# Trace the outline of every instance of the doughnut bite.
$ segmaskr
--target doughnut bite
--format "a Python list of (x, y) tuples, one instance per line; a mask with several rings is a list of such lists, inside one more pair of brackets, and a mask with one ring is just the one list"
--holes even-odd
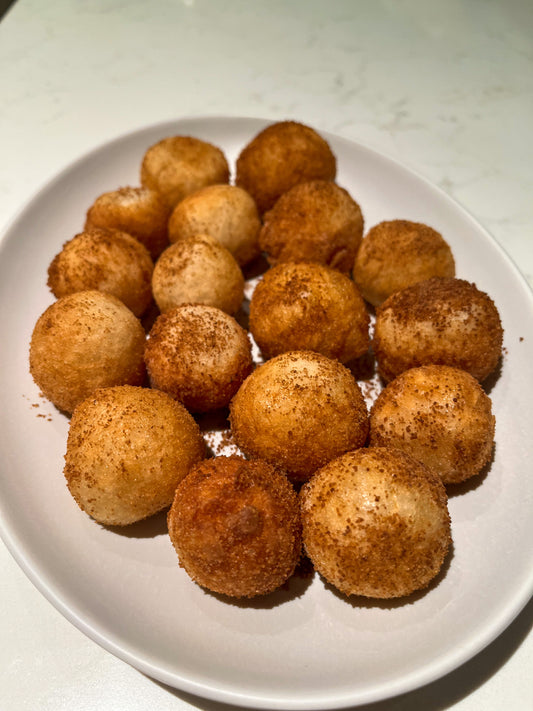
[(361, 390), (349, 370), (339, 362), (310, 351), (294, 351), (276, 356), (257, 368), (244, 382), (230, 404), (230, 423), (234, 441), (247, 456), (262, 459), (283, 470), (295, 481), (306, 481), (319, 467), (340, 454), (364, 445), (368, 431), (368, 413)]
[(81, 509), (104, 525), (122, 526), (137, 522), (170, 506), (177, 486), (192, 466), (201, 460), (205, 454), (205, 445), (197, 424), (184, 407), (160, 391), (128, 385), (99, 389), (76, 407), (71, 419), (67, 442), (64, 472), (69, 490)]
[(157, 317), (146, 342), (145, 359), (151, 386), (166, 392), (182, 403), (192, 412), (206, 412), (225, 407), (253, 368), (250, 342), (247, 333), (234, 318), (217, 308), (201, 304), (183, 304)]
[(168, 245), (167, 225), (171, 210), (157, 192), (145, 187), (132, 187), (128, 186), (104, 193), (97, 198), (87, 212), (84, 230), (90, 230), (94, 228), (115, 229), (129, 234), (134, 237), (147, 248), (154, 261)]
[(166, 249), (156, 263), (152, 279), (152, 289), (154, 298), (161, 312), (166, 312), (183, 303), (198, 303), (214, 306), (230, 314), (237, 312), (241, 305), (244, 297), (244, 279), (241, 269), (230, 252), (218, 242), (208, 235), (195, 235), (181, 240)]
[(477, 474), (490, 459), (494, 441), (495, 423), (491, 401), (476, 379), (464, 370), (442, 365), (427, 365), (405, 371), (387, 385), (375, 401), (370, 414), (370, 444), (377, 446), (391, 446), (401, 449), (420, 461), (437, 473), (445, 484), (461, 482)]
[(191, 578), (201, 586), (213, 592), (239, 598), (249, 598), (270, 593), (284, 583), (292, 574), (299, 560), (301, 551), (301, 527), (297, 495), (287, 478), (268, 464), (257, 460), (253, 462), (234, 456), (208, 459), (195, 466), (177, 488), (172, 506), (168, 514), (168, 528), (171, 541), (178, 555), (180, 564)]
[(351, 272), (363, 233), (363, 217), (359, 206), (346, 190), (332, 182), (322, 181), (313, 181), (300, 183), (282, 195), (272, 208), (264, 216), (264, 223), (259, 235), (259, 247), (265, 252), (270, 263), (311, 261), (327, 265), (344, 272)]
[(98, 388), (119, 385), (142, 385), (146, 374), (143, 357), (145, 341), (145, 332), (140, 322), (126, 306), (114, 296), (98, 291), (82, 291), (60, 298), (45, 310), (36, 323), (31, 337), (29, 360), (31, 375), (42, 392), (58, 409), (71, 413), (78, 404)]
[(377, 309), (373, 345), (380, 375), (388, 382), (404, 371), (420, 365), (435, 364), (448, 365), (465, 370), (481, 382), (496, 369), (502, 353), (503, 331), (498, 311), (490, 296), (478, 289), (475, 284), (455, 278), (435, 278), (418, 283), (394, 293)]
[(425, 224), (403, 220), (393, 220), (380, 223), (371, 228), (363, 240), (357, 253), (353, 271), (353, 277), (365, 299), (374, 306), (378, 306), (389, 296), (396, 291), (432, 277), (455, 277), (455, 264), (451, 249), (440, 233)]
[(229, 182), (229, 167), (225, 156), (221, 149), (210, 143), (190, 136), (172, 136), (165, 138), (148, 148), (142, 159), (140, 176), (141, 184), (158, 192), (171, 210), (186, 196), (207, 185)]
[(270, 209), (281, 195), (298, 183), (316, 180), (334, 181), (336, 174), (336, 159), (328, 143), (312, 128), (294, 121), (283, 121), (269, 125), (255, 136), (242, 150), (236, 162), (236, 185), (246, 190), (254, 199), (261, 214)]
[(139, 319), (152, 303), (151, 281), (153, 269), (153, 262), (147, 249), (137, 240), (129, 234), (117, 230), (93, 228), (77, 235), (66, 243), (50, 264), (48, 271), (48, 285), (54, 295), (58, 298), (80, 291), (89, 290), (98, 290), (114, 295), (126, 305)]
[(319, 573), (332, 585), (344, 594), (386, 599), (402, 597), (427, 587), (440, 571), (451, 543), (451, 532), (445, 487), (437, 475), (409, 455), (393, 448), (371, 447), (349, 452), (330, 462), (316, 473), (300, 491), (304, 549)]
[(168, 228), (169, 239), (172, 243), (201, 234), (208, 234), (229, 250), (239, 265), (243, 266), (259, 255), (258, 236), (261, 224), (256, 205), (252, 197), (244, 190), (234, 185), (222, 185), (207, 186), (185, 197), (174, 209), (169, 219)]
[(293, 350), (312, 350), (345, 363), (364, 354), (369, 348), (369, 316), (363, 299), (353, 281), (339, 271), (321, 264), (302, 263), (280, 263), (266, 272), (254, 291), (250, 301), (249, 328), (265, 359)]

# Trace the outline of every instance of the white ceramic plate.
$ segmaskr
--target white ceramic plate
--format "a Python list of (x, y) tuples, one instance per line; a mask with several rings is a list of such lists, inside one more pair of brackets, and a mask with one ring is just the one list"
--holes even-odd
[(533, 420), (532, 360), (533, 306), (530, 289), (505, 254), (478, 224), (442, 192), (398, 164), (366, 148), (335, 136), (326, 136), (338, 157), (338, 181), (360, 202), (368, 227), (381, 220), (399, 217), (426, 222), (440, 231), (452, 246), (459, 276), (474, 281), (494, 298), (505, 326), (505, 353), (502, 369), (490, 392), (497, 418), (497, 442), (491, 470), (450, 499), (454, 544), (453, 553), (443, 574), (426, 593), (393, 604), (346, 600), (326, 587), (318, 576), (293, 579), (288, 589), (248, 604), (227, 603), (194, 585), (180, 568), (167, 536), (163, 514), (119, 533), (100, 527), (77, 508), (65, 487), (62, 471), (68, 420), (41, 398), (28, 373), (28, 345), (34, 324), (52, 298), (46, 286), (46, 267), (65, 241), (82, 229), (85, 211), (98, 194), (124, 184), (138, 184), (139, 163), (146, 148), (164, 136), (182, 133), (207, 139), (222, 147), (232, 165), (242, 146), (266, 124), (261, 120), (232, 118), (200, 118), (153, 126), (123, 137), (92, 152), (64, 171), (32, 200), (2, 240), (0, 248), (0, 283), (2, 358), (0, 373), (0, 516), (2, 537), (18, 562), (40, 591), (74, 624), (109, 651), (161, 682), (208, 698), (251, 707), (287, 709), (325, 709), (376, 701), (416, 688), (451, 671), (492, 641), (514, 618), (530, 598), (533, 587), (533, 478), (530, 473), (533, 447), (529, 429)]

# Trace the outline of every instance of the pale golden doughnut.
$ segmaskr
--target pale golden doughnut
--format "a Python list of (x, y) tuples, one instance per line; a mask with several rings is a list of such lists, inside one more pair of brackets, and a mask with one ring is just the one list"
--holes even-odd
[(127, 233), (109, 229), (91, 228), (79, 234), (63, 245), (62, 249), (55, 257), (48, 268), (48, 285), (54, 295), (59, 298), (78, 291), (89, 290), (97, 290), (112, 294), (119, 299), (139, 318), (144, 314), (152, 302), (151, 280), (154, 265), (147, 249), (136, 239)]
[(145, 381), (145, 368), (143, 359), (145, 332), (140, 322), (126, 306), (114, 296), (98, 291), (80, 291), (61, 298), (48, 307), (35, 324), (30, 345), (30, 371), (34, 380), (44, 394), (56, 407), (69, 413), (83, 400), (98, 388), (124, 384), (139, 385)]
[(367, 352), (369, 345), (369, 317), (364, 301), (352, 280), (337, 270), (319, 263), (281, 263), (268, 270), (256, 287), (250, 300), (249, 313), (249, 328), (265, 359), (293, 350), (312, 350), (345, 363)]
[(217, 241), (208, 235), (198, 234), (181, 240), (167, 248), (156, 262), (152, 278), (152, 289), (154, 298), (161, 312), (166, 312), (183, 303), (198, 303), (214, 306), (230, 314), (235, 314), (241, 306), (244, 296), (244, 279), (241, 269), (230, 252)]
[(195, 421), (182, 405), (160, 391), (126, 385), (100, 389), (77, 406), (71, 418), (68, 436), (64, 472), (70, 492), (82, 510), (101, 524), (123, 526), (146, 518), (170, 506), (177, 486), (193, 465), (205, 456), (205, 444)]
[(254, 200), (245, 190), (234, 185), (221, 185), (207, 186), (185, 197), (174, 209), (169, 220), (168, 227), (169, 240), (173, 243), (198, 234), (208, 234), (229, 250), (241, 267), (259, 255), (258, 236), (261, 224)]
[(438, 476), (412, 457), (394, 448), (371, 447), (346, 453), (319, 470), (301, 490), (301, 502), (304, 548), (315, 567), (329, 583), (346, 595), (359, 595), (372, 598), (393, 598), (402, 597), (423, 589), (435, 578), (441, 569), (451, 542), (450, 520), (445, 489)]
[(230, 422), (234, 440), (244, 453), (250, 457), (263, 459), (286, 472), (295, 480), (306, 480), (320, 467), (333, 458), (350, 449), (362, 446), (366, 440), (368, 429), (368, 417), (366, 405), (359, 387), (349, 370), (337, 361), (310, 351), (292, 351), (278, 356), (261, 365), (245, 380), (230, 404)]
[(294, 121), (281, 121), (270, 125), (261, 131), (243, 148), (236, 162), (236, 184), (251, 194), (254, 199), (261, 214), (270, 209), (281, 195), (299, 183), (318, 179), (323, 180), (334, 180), (336, 175), (336, 159), (328, 143), (313, 128)]

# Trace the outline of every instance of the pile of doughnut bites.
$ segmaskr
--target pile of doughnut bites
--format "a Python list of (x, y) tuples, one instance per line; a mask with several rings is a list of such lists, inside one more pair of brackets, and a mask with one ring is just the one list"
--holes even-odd
[[(337, 162), (328, 142), (309, 126), (286, 120), (262, 129), (239, 153), (232, 184), (228, 162), (221, 148), (192, 136), (170, 136), (147, 148), (140, 167), (140, 187), (122, 187), (100, 195), (88, 209), (84, 231), (66, 243), (48, 267), (48, 285), (57, 300), (37, 319), (30, 344), (30, 371), (42, 394), (70, 417), (64, 472), (69, 490), (80, 508), (103, 526), (126, 526), (168, 508), (168, 531), (182, 568), (204, 589), (236, 598), (264, 595), (282, 586), (293, 574), (303, 553), (328, 583), (344, 594), (380, 598), (401, 598), (436, 583), (452, 543), (447, 488), (480, 473), (491, 461), (495, 427), (490, 398), (479, 384), (499, 367), (503, 334), (499, 313), (490, 297), (471, 283), (455, 277), (455, 262), (449, 244), (430, 226), (401, 219), (376, 224), (364, 235), (363, 213), (354, 198), (335, 182)], [(199, 422), (220, 411), (230, 420), (227, 433), (239, 454), (213, 456)], [(375, 364), (383, 388), (368, 406), (355, 373), (362, 363)], [(254, 286), (244, 298), (252, 274)]]

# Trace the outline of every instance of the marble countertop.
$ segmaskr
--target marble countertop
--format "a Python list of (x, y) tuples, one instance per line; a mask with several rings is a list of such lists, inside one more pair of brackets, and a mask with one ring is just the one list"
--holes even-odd
[[(7, 226), (33, 194), (65, 166), (97, 145), (145, 125), (188, 116), (211, 115), (257, 116), (274, 120), (292, 118), (370, 146), (415, 169), (458, 201), (494, 236), (533, 286), (533, 4), (519, 0), (451, 0), (445, 4), (418, 0), (264, 2), (201, 0), (95, 0), (89, 4), (67, 0), (18, 0), (0, 23), (0, 134), (3, 140), (0, 167), (0, 230)], [(0, 682), (2, 711), (88, 709), (138, 710), (153, 707), (164, 711), (228, 708), (162, 687), (105, 651), (67, 622), (32, 586), (0, 542)], [(533, 607), (531, 602), (501, 636), (480, 654), (443, 679), (407, 695), (362, 708), (372, 711), (395, 711), (420, 708), (430, 711), (491, 711), (533, 709)]]

